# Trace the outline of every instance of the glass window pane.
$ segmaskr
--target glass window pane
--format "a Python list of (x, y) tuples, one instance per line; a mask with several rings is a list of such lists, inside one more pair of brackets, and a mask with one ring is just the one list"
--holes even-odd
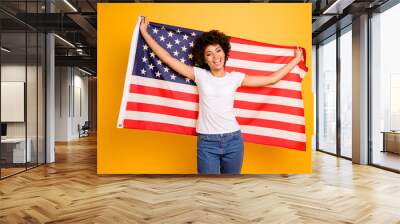
[(343, 156), (351, 158), (352, 156), (352, 34), (351, 30), (341, 35), (340, 40), (340, 98), (340, 110), (341, 132), (341, 145), (340, 149)]
[(400, 87), (400, 69), (398, 59), (398, 55), (400, 51), (400, 33), (393, 27), (397, 27), (400, 20), (400, 3), (392, 8), (379, 14), (374, 15), (371, 20), (372, 26), (372, 54), (371, 95), (372, 147), (372, 163), (393, 169), (400, 170), (400, 107), (399, 103)]
[(1, 167), (2, 178), (25, 170), (26, 162), (30, 157), (29, 142), (27, 145), (26, 138), (25, 101), (26, 83), (26, 32), (1, 32), (1, 48), (7, 50), (1, 50), (1, 117), (2, 128), (1, 151)]
[(38, 55), (37, 57), (38, 52), (37, 45), (38, 37), (36, 32), (28, 32), (27, 35), (27, 82), (26, 80), (27, 90), (26, 100), (27, 106), (27, 141), (29, 145), (31, 153), (27, 164), (28, 168), (33, 167), (37, 165), (37, 135), (38, 129), (37, 120), (38, 113), (37, 109), (38, 100), (37, 102), (38, 94), (38, 90), (37, 86), (38, 80), (38, 69), (37, 71)]
[(334, 37), (333, 40), (329, 42), (319, 46), (318, 51), (318, 123), (318, 149), (332, 153), (336, 153), (336, 41)]
[(45, 80), (46, 82), (45, 75), (45, 61), (46, 57), (45, 46), (45, 36), (43, 33), (39, 33), (38, 38), (38, 80), (37, 78), (38, 84), (38, 164), (42, 164), (45, 163)]

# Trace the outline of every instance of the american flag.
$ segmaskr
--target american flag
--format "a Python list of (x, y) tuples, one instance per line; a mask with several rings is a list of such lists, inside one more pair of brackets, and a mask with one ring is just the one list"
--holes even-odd
[[(124, 128), (139, 129), (168, 132), (190, 135), (196, 135), (196, 124), (198, 113), (198, 93), (196, 85), (193, 81), (178, 74), (160, 60), (145, 42), (140, 33), (139, 29), (141, 18), (139, 18), (133, 33), (124, 89), (118, 122), (118, 128)], [(292, 71), (276, 84), (261, 88), (240, 87), (235, 95), (234, 110), (245, 141), (255, 143), (305, 151), (306, 145), (304, 110), (301, 88), (301, 82), (307, 70), (303, 60)], [(242, 72), (248, 75), (268, 75), (279, 69), (293, 59), (295, 47), (280, 46), (232, 37), (230, 41), (231, 47), (229, 58), (226, 64), (226, 70)], [(174, 57), (186, 64), (193, 65), (191, 52), (195, 39), (203, 32), (196, 30), (151, 22), (148, 27), (149, 34), (165, 49)]]

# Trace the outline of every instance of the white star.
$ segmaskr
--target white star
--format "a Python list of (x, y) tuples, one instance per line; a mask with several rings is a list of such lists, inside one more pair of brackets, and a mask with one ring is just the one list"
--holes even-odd
[(170, 76), (171, 80), (175, 80), (176, 76), (173, 74)]
[(147, 58), (145, 56), (142, 58), (142, 62), (146, 63), (147, 62)]
[(185, 63), (185, 59), (183, 58), (182, 58), (179, 60), (183, 63)]
[(155, 65), (149, 64), (148, 66), (150, 70), (153, 70), (154, 66)]
[(174, 56), (178, 56), (179, 52), (176, 50), (173, 52)]
[(170, 37), (174, 36), (173, 35), (173, 34), (170, 30), (168, 33), (169, 38)]
[(155, 56), (154, 52), (151, 52), (150, 55), (150, 57), (154, 58)]
[(157, 28), (153, 28), (153, 33), (156, 34), (158, 33), (158, 29)]
[(161, 41), (165, 41), (165, 37), (164, 36), (160, 36), (160, 39)]
[(195, 46), (194, 45), (193, 41), (191, 42), (190, 42), (189, 46), (190, 44), (190, 48), (191, 47)]
[(145, 43), (145, 45), (143, 45), (143, 49), (146, 50), (148, 49), (148, 47)]
[(179, 29), (178, 28), (176, 32), (178, 33), (181, 33), (181, 30)]
[(193, 32), (192, 31), (191, 36), (196, 36), (196, 34), (197, 33)]
[(161, 65), (162, 64), (161, 60), (158, 59), (157, 62), (158, 65)]
[(169, 72), (169, 68), (168, 67), (164, 67), (164, 72)]
[(142, 69), (141, 72), (142, 76), (143, 75), (146, 73), (145, 69)]
[(188, 56), (189, 59), (192, 59), (193, 57), (192, 53), (191, 55), (190, 53)]
[(181, 40), (177, 39), (175, 40), (175, 44), (179, 45), (180, 41)]
[(187, 48), (184, 46), (180, 48), (183, 50), (181, 51), (186, 52)]
[(172, 45), (172, 44), (168, 42), (167, 44), (167, 48), (170, 49), (171, 49)]
[(160, 77), (161, 75), (162, 74), (158, 71), (154, 74), (156, 74), (156, 77)]
[(189, 37), (185, 34), (183, 37), (184, 40), (187, 40), (188, 38)]
[(185, 81), (189, 83), (190, 83), (190, 79), (189, 78), (185, 78)]
[(163, 30), (165, 30), (165, 27), (163, 26), (160, 28)]

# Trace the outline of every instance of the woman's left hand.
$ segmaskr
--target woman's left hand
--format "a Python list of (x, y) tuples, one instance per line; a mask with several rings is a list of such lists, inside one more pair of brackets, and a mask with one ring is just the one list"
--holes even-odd
[(295, 51), (295, 57), (298, 61), (302, 61), (304, 60), (303, 53), (302, 49), (299, 47), (297, 47)]

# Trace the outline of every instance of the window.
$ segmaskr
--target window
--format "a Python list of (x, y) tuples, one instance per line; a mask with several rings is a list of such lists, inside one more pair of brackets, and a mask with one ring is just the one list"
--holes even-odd
[(324, 151), (332, 153), (336, 153), (336, 41), (335, 36), (319, 46), (318, 51), (318, 116), (318, 149)]
[(345, 157), (352, 158), (352, 38), (351, 25), (347, 30), (343, 31), (340, 37), (340, 145), (340, 154)]
[(400, 170), (400, 133), (394, 131), (400, 130), (400, 103), (399, 99), (400, 91), (400, 71), (399, 62), (400, 42), (399, 44), (400, 34), (396, 28), (400, 19), (400, 5), (397, 5), (379, 14), (375, 14), (371, 19), (372, 38), (371, 51), (372, 68), (371, 75), (371, 109), (370, 113), (371, 119), (371, 133), (372, 147), (371, 160), (373, 164), (397, 170)]

